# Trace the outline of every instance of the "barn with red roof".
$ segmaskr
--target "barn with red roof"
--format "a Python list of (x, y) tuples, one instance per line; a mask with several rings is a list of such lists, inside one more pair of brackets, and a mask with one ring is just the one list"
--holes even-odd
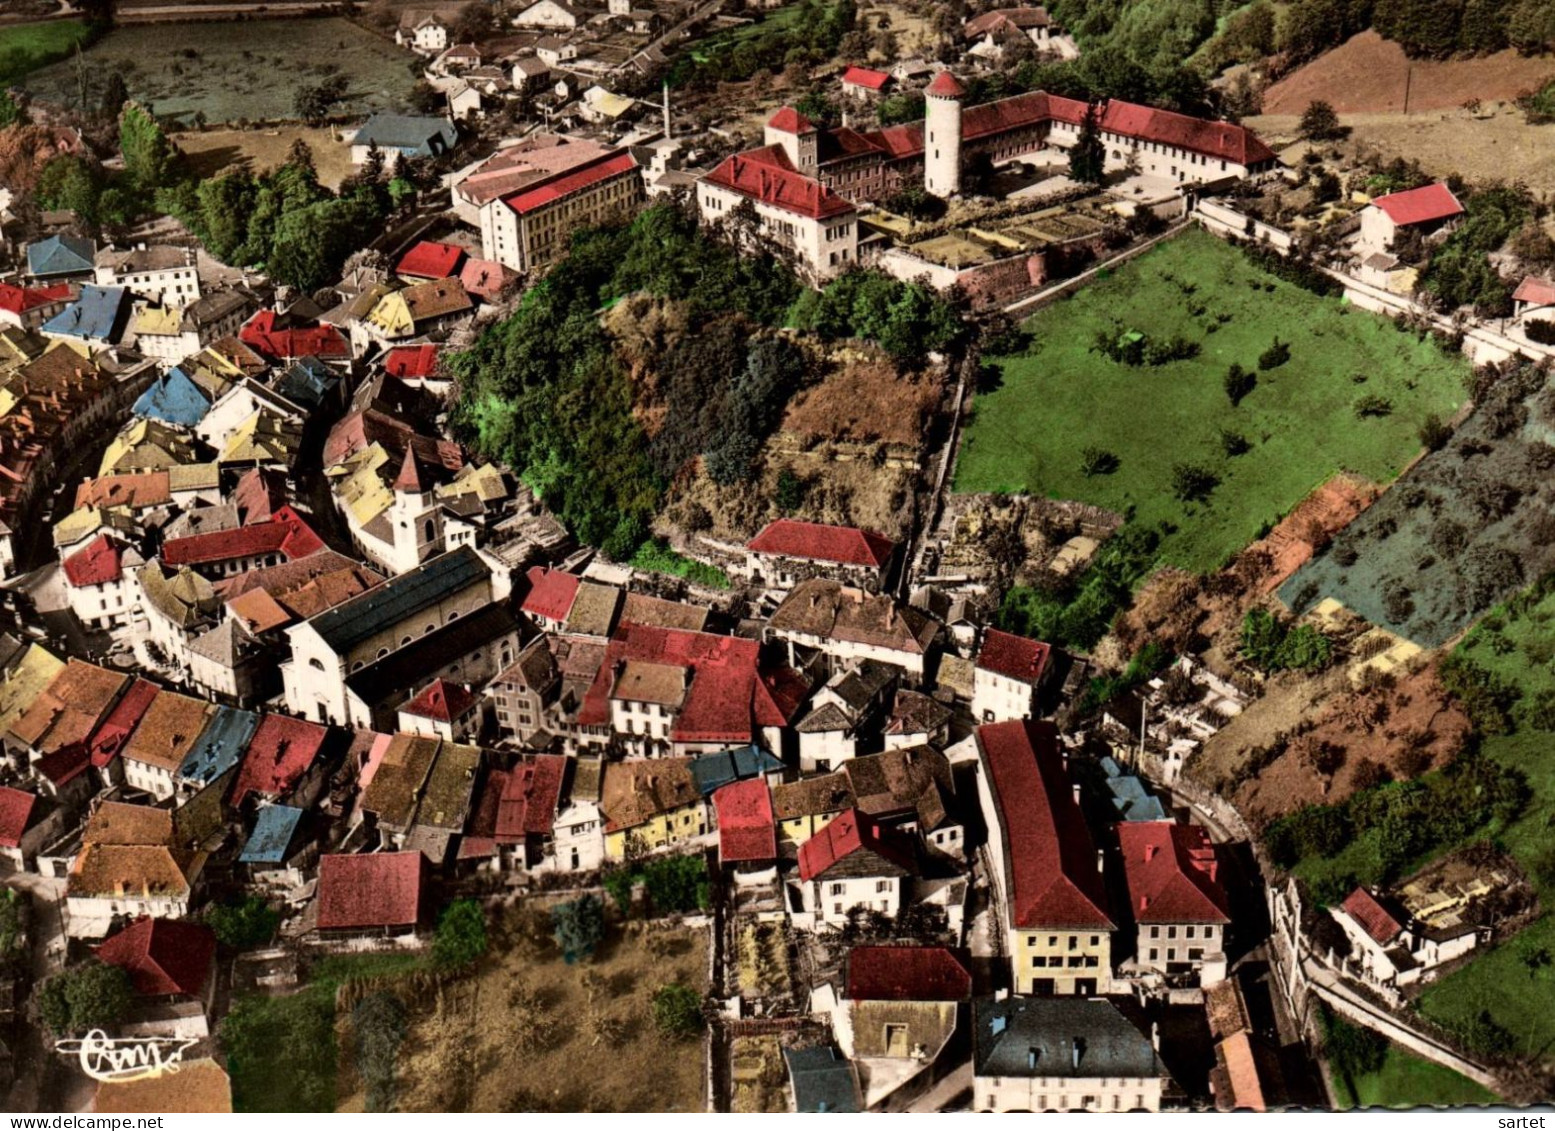
[(120, 967), (128, 973), (135, 993), (140, 997), (170, 1000), (196, 1000), (208, 1009), (215, 986), (215, 963), (217, 940), (210, 928), (196, 922), (143, 916), (96, 947), (97, 957), (106, 964)]
[(1210, 971), (1215, 981), (1223, 976), (1225, 931), (1231, 920), (1226, 892), (1220, 880), (1216, 850), (1207, 832), (1200, 826), (1164, 821), (1121, 822), (1117, 829), (1132, 918), (1137, 927), (1135, 963), (1142, 968), (1173, 975)]
[(712, 796), (719, 836), (719, 858), (725, 864), (767, 864), (777, 859), (777, 841), (774, 811), (768, 782), (765, 777), (755, 777), (721, 786)]
[(859, 584), (875, 592), (884, 584), (897, 550), (896, 543), (880, 534), (853, 527), (785, 519), (772, 521), (747, 543), (746, 571), (752, 582), (786, 590), (807, 577), (826, 576)]
[(1376, 197), (1361, 213), (1361, 241), (1369, 250), (1388, 251), (1401, 230), (1407, 229), (1425, 236), (1444, 234), (1455, 226), (1464, 214), (1464, 207), (1445, 183), (1434, 183), (1417, 188)]
[(887, 72), (865, 67), (850, 65), (842, 73), (840, 81), (843, 94), (848, 97), (863, 100), (882, 94), (892, 82), (892, 76)]
[(994, 896), (1004, 905), (1015, 992), (1093, 995), (1109, 991), (1114, 924), (1104, 883), (1102, 858), (1083, 817), (1053, 723), (1016, 720), (980, 726), (975, 732), (981, 770), (978, 776), (979, 799), (989, 832)]
[(420, 851), (325, 855), (320, 860), (316, 903), (318, 930), (325, 935), (401, 935), (415, 932), (429, 917), (430, 909), (427, 903), (428, 863)]

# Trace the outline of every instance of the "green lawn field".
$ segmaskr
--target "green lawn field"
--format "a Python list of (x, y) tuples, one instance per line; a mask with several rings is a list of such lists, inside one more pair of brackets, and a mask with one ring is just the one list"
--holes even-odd
[(0, 88), (14, 83), (33, 71), (69, 55), (76, 43), (86, 41), (90, 34), (81, 20), (58, 20), (45, 22), (0, 26)]
[(1498, 1098), (1483, 1087), (1451, 1070), (1419, 1057), (1395, 1045), (1390, 1045), (1381, 1069), (1353, 1081), (1353, 1090), (1344, 1082), (1336, 1082), (1336, 1094), (1341, 1107), (1402, 1107), (1496, 1103)]
[[(1555, 591), (1541, 597), (1536, 590), (1490, 612), (1456, 650), (1520, 689), (1523, 696), (1513, 712), (1517, 730), (1510, 734), (1487, 736), (1482, 743), (1485, 753), (1521, 770), (1527, 777), (1532, 797), (1523, 815), (1495, 839), (1518, 859), (1539, 891), (1541, 906), (1549, 910), (1555, 901), (1555, 779), (1555, 735), (1540, 728), (1530, 709), (1541, 694), (1555, 694)], [(1555, 1057), (1555, 966), (1539, 956), (1555, 956), (1555, 916), (1545, 915), (1508, 941), (1483, 954), (1425, 991), (1419, 1003), (1424, 1014), (1452, 1028), (1460, 1028), (1486, 1012), (1509, 1033), (1513, 1054)]]
[[(1334, 473), (1344, 469), (1378, 481), (1390, 481), (1419, 450), (1418, 428), (1428, 413), (1450, 416), (1463, 399), (1467, 361), (1398, 330), (1388, 321), (1269, 276), (1231, 246), (1192, 229), (1034, 315), (1026, 325), (1034, 340), (1022, 356), (986, 359), (1001, 372), (998, 387), (977, 394), (953, 483), (960, 492), (1023, 491), (1098, 504), (1153, 526), (1165, 522), (1175, 528), (1161, 544), (1161, 560), (1193, 570), (1215, 569)], [(1155, 366), (1115, 362), (1093, 348), (1103, 330), (1112, 338), (1137, 332), (1153, 343), (1178, 337), (1199, 345), (1199, 356)], [(1257, 375), (1257, 385), (1233, 408), (1222, 384), (1232, 362), (1253, 370), (1276, 336), (1291, 347), (1287, 363)], [(1173, 469), (1178, 463), (1202, 466), (1221, 479), (1205, 503), (1183, 503), (1173, 496)], [(1082, 453), (1090, 447), (1109, 453), (1119, 462), (1112, 474), (1083, 474)], [(1370, 395), (1388, 403), (1386, 415), (1357, 416), (1356, 402)], [(1228, 457), (1222, 430), (1244, 437), (1250, 450)]]

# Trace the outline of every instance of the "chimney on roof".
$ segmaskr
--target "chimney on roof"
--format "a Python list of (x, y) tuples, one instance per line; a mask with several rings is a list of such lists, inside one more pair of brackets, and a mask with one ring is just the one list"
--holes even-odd
[(1078, 806), (1081, 801), (1081, 785), (1075, 782), (1072, 786), (1072, 792), (1074, 803)]
[(1153, 1050), (1159, 1053), (1160, 1047), (1160, 1042), (1159, 1021), (1152, 1021), (1150, 1039)]
[(1158, 850), (1158, 846), (1154, 843), (1146, 843), (1144, 850), (1144, 861), (1147, 863), (1151, 861)]
[(1078, 1070), (1081, 1062), (1082, 1052), (1082, 1038), (1077, 1036), (1072, 1038), (1071, 1047), (1071, 1052), (1072, 1066)]
[(1096, 864), (1098, 873), (1102, 873), (1104, 871), (1105, 855), (1103, 851), (1098, 849), (1096, 853)]
[(1150, 899), (1147, 894), (1141, 894), (1139, 901), (1139, 910), (1141, 914), (1149, 908)]

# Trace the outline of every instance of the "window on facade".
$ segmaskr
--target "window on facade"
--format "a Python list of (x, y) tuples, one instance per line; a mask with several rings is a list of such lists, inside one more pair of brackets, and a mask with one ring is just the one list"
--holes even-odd
[(1079, 937), (1072, 935), (1068, 937), (1068, 949), (1072, 951), (1078, 949), (1079, 945)]
[(309, 666), (319, 671), (325, 671), (325, 666), (317, 657), (309, 659)]
[(876, 884), (876, 892), (881, 893), (890, 892), (891, 884), (889, 880), (878, 880)]
[(1158, 960), (1159, 954), (1159, 950), (1156, 948), (1150, 948), (1148, 952), (1149, 960), (1154, 961)]
[(1168, 926), (1167, 931), (1167, 939), (1175, 939), (1177, 936), (1177, 930), (1175, 926)]
[(1099, 936), (1093, 934), (1090, 938), (1089, 944), (1091, 947), (1095, 947), (1099, 945)]

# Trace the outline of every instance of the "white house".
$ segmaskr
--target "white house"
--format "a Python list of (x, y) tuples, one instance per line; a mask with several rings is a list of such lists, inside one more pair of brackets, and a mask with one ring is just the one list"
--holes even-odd
[(449, 25), (436, 15), (418, 10), (408, 10), (402, 14), (400, 25), (395, 32), (395, 41), (397, 45), (408, 47), (419, 54), (434, 54), (447, 48), (449, 41)]
[(1342, 964), (1346, 972), (1389, 991), (1420, 982), (1429, 971), (1466, 954), (1477, 947), (1480, 933), (1472, 922), (1461, 922), (1449, 928), (1430, 929), (1419, 923), (1383, 895), (1359, 886), (1337, 907), (1329, 911), (1350, 942), (1352, 951)]
[(1449, 188), (1444, 183), (1434, 183), (1419, 188), (1377, 197), (1361, 213), (1360, 243), (1368, 250), (1376, 252), (1390, 251), (1399, 232), (1406, 229), (1416, 231), (1427, 237), (1442, 235), (1454, 228), (1464, 213), (1464, 208)]
[(61, 562), (67, 597), (72, 611), (82, 623), (91, 628), (115, 629), (129, 624), (139, 610), (139, 589), (135, 572), (145, 562), (133, 547), (123, 545), (105, 533), (97, 536)]
[(798, 879), (795, 883), (798, 906), (790, 915), (794, 926), (814, 930), (845, 927), (849, 913), (857, 909), (893, 916), (903, 907), (905, 885), (916, 871), (912, 848), (892, 834), (882, 830), (871, 818), (855, 809), (843, 812), (800, 845)]
[(973, 716), (980, 723), (999, 722), (1033, 717), (1037, 694), (1049, 672), (1050, 647), (1045, 643), (990, 628), (985, 635), (974, 666)]
[(560, 0), (538, 0), (522, 8), (512, 17), (511, 24), (516, 27), (574, 30), (588, 18), (589, 13), (578, 7)]
[(1228, 899), (1219, 879), (1215, 847), (1203, 827), (1166, 821), (1123, 821), (1117, 828), (1127, 887), (1137, 934), (1134, 964), (1138, 969), (1171, 976), (1186, 975), (1199, 978), (1204, 985), (1220, 981), (1225, 977), (1225, 933), (1231, 922)]
[(790, 665), (800, 669), (799, 652), (820, 652), (827, 656), (834, 672), (868, 659), (903, 669), (915, 681), (922, 681), (926, 659), (938, 635), (938, 625), (919, 609), (898, 606), (889, 595), (873, 595), (828, 579), (815, 578), (797, 584), (769, 618), (769, 637), (789, 645)]
[(194, 250), (170, 246), (142, 244), (131, 250), (121, 251), (110, 248), (98, 252), (95, 261), (95, 278), (98, 285), (121, 287), (130, 291), (138, 298), (155, 305), (185, 307), (202, 297)]

